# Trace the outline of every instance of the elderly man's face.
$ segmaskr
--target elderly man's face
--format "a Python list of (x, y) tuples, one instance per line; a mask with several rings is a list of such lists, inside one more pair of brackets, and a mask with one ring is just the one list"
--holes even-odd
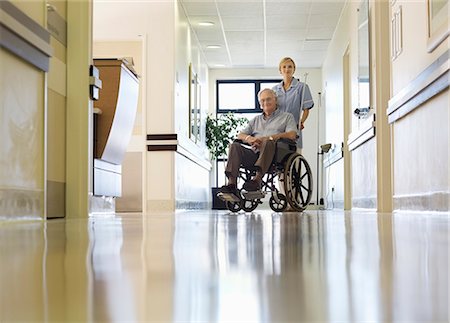
[(259, 102), (263, 111), (266, 115), (271, 115), (276, 109), (276, 105), (277, 103), (275, 94), (271, 91), (262, 91), (264, 92), (260, 93)]

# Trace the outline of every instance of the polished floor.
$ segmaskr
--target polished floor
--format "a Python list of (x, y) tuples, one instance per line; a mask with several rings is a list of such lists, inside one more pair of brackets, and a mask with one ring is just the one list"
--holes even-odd
[(449, 214), (380, 214), (373, 212), (313, 211), (280, 214), (265, 210), (249, 214), (229, 214), (224, 211), (191, 211), (163, 214), (124, 214), (115, 216), (96, 216), (88, 219), (52, 220), (42, 223), (0, 223), (0, 322), (69, 322), (364, 322), (449, 322)]

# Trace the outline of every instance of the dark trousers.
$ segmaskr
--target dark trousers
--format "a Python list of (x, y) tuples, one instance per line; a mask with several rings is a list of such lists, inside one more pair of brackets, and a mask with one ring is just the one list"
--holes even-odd
[(239, 143), (235, 142), (232, 143), (229, 148), (228, 161), (225, 169), (225, 173), (228, 178), (237, 178), (239, 174), (239, 169), (241, 165), (247, 168), (252, 168), (256, 166), (263, 176), (266, 173), (271, 165), (274, 157), (275, 152), (276, 142), (272, 140), (266, 140), (261, 145), (259, 153), (256, 152), (251, 149), (246, 147)]

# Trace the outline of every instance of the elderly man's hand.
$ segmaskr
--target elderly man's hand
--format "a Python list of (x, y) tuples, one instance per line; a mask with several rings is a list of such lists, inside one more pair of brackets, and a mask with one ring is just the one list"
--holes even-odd
[(251, 143), (252, 147), (258, 149), (259, 149), (264, 140), (268, 140), (268, 137), (254, 137)]

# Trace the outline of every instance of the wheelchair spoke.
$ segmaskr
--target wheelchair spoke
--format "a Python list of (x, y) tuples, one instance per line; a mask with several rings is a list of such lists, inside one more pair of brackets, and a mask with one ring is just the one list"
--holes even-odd
[(290, 204), (295, 208), (300, 209), (304, 209), (310, 202), (312, 195), (312, 174), (309, 165), (302, 155), (296, 154), (292, 154), (285, 165), (285, 191)]

